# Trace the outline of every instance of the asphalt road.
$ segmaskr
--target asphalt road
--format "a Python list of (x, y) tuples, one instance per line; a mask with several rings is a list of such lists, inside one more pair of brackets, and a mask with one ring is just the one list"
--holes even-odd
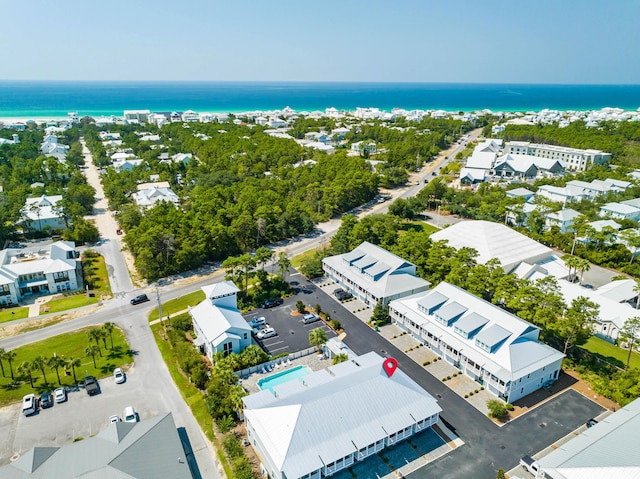
[(534, 410), (502, 427), (497, 426), (427, 371), (346, 309), (339, 303), (322, 291), (317, 290), (317, 300), (325, 311), (332, 311), (332, 317), (339, 319), (347, 334), (344, 341), (357, 355), (373, 351), (396, 358), (401, 369), (422, 387), (435, 397), (443, 410), (441, 417), (452, 431), (465, 442), (463, 446), (408, 476), (413, 479), (433, 478), (446, 479), (494, 479), (498, 468), (508, 470), (516, 466), (521, 456), (538, 452), (578, 428), (589, 418), (599, 415), (604, 409), (575, 391), (569, 390)]

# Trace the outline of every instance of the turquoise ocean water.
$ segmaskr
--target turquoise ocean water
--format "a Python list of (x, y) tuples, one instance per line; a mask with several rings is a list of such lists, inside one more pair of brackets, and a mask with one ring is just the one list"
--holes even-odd
[(545, 108), (561, 110), (583, 110), (613, 107), (635, 110), (640, 106), (640, 85), (533, 85), (390, 83), (295, 83), (273, 82), (62, 82), (0, 81), (0, 117), (51, 117), (66, 116), (67, 112), (78, 111), (80, 115), (122, 115), (124, 109), (146, 109), (159, 112), (193, 110), (197, 112), (232, 112), (280, 109), (288, 106), (299, 111), (323, 110), (329, 107), (349, 110), (358, 107), (376, 107), (387, 111), (395, 107), (409, 109), (442, 109), (450, 111), (468, 111), (486, 109), (497, 111), (538, 111)]

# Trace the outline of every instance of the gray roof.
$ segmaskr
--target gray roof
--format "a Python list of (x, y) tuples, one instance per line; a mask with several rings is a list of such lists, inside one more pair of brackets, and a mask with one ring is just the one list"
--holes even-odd
[(435, 308), (440, 306), (444, 303), (450, 299), (446, 296), (437, 291), (425, 296), (418, 300), (417, 304), (426, 310), (431, 314)]
[(373, 443), (416, 422), (433, 416), (441, 411), (435, 399), (398, 368), (390, 378), (383, 369), (384, 358), (371, 352), (304, 377), (301, 383), (289, 388), (278, 387), (277, 397), (267, 390), (243, 398), (245, 416), (262, 443), (262, 452), (269, 455), (273, 463), (288, 477), (300, 477)]
[(488, 319), (473, 311), (472, 313), (460, 319), (455, 323), (455, 327), (461, 331), (469, 335), (477, 330), (482, 327), (490, 321)]
[[(25, 479), (29, 478), (66, 479), (77, 477), (97, 479), (124, 479), (169, 477), (173, 479), (193, 479), (185, 457), (185, 453), (171, 413), (136, 423), (114, 423), (96, 436), (58, 448), (52, 447), (37, 447), (31, 450), (12, 463), (0, 468), (0, 479)], [(182, 463), (177, 458), (183, 458)]]
[(494, 324), (489, 327), (485, 329), (476, 336), (476, 339), (489, 346), (493, 349), (496, 346), (511, 336), (512, 332), (504, 328), (497, 324)]
[(454, 301), (453, 301), (443, 306), (436, 311), (435, 315), (447, 322), (449, 322), (466, 312), (468, 308)]
[(629, 404), (571, 440), (561, 445), (549, 454), (538, 461), (543, 470), (554, 479), (576, 478), (585, 479), (637, 479), (640, 475), (640, 455), (638, 451), (637, 432), (640, 428), (640, 400), (636, 400)]

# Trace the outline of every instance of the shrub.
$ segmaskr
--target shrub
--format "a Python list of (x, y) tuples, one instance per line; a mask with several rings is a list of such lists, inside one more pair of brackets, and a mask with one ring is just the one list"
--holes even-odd
[(228, 415), (223, 416), (223, 417), (216, 419), (216, 424), (218, 429), (220, 433), (225, 434), (231, 430), (235, 426), (235, 422), (232, 416)]
[(337, 331), (341, 329), (341, 325), (339, 321), (337, 320), (331, 319), (333, 320), (329, 320), (329, 324), (332, 329)]
[(322, 312), (321, 306), (319, 303), (315, 305), (315, 309), (317, 314), (320, 315)]
[(510, 411), (514, 411), (514, 407), (511, 403), (507, 403), (506, 406), (507, 410)]
[(298, 312), (302, 314), (303, 313), (306, 311), (304, 302), (302, 300), (298, 300), (296, 303), (296, 307)]
[(425, 361), (421, 364), (424, 366), (428, 366), (427, 365), (431, 364), (431, 361), (427, 361), (429, 360)]
[(507, 406), (501, 401), (494, 399), (487, 400), (486, 405), (489, 411), (488, 415), (492, 418), (498, 419), (502, 419), (507, 415), (508, 411)]
[(469, 396), (469, 394), (465, 394), (464, 397), (464, 398), (468, 398)]

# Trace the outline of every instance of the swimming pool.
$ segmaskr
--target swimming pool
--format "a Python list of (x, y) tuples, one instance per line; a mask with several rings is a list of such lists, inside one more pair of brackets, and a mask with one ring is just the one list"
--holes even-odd
[(291, 369), (285, 370), (259, 380), (257, 384), (260, 389), (263, 390), (267, 389), (274, 393), (273, 387), (295, 379), (299, 379), (311, 373), (312, 372), (310, 368), (301, 364)]

